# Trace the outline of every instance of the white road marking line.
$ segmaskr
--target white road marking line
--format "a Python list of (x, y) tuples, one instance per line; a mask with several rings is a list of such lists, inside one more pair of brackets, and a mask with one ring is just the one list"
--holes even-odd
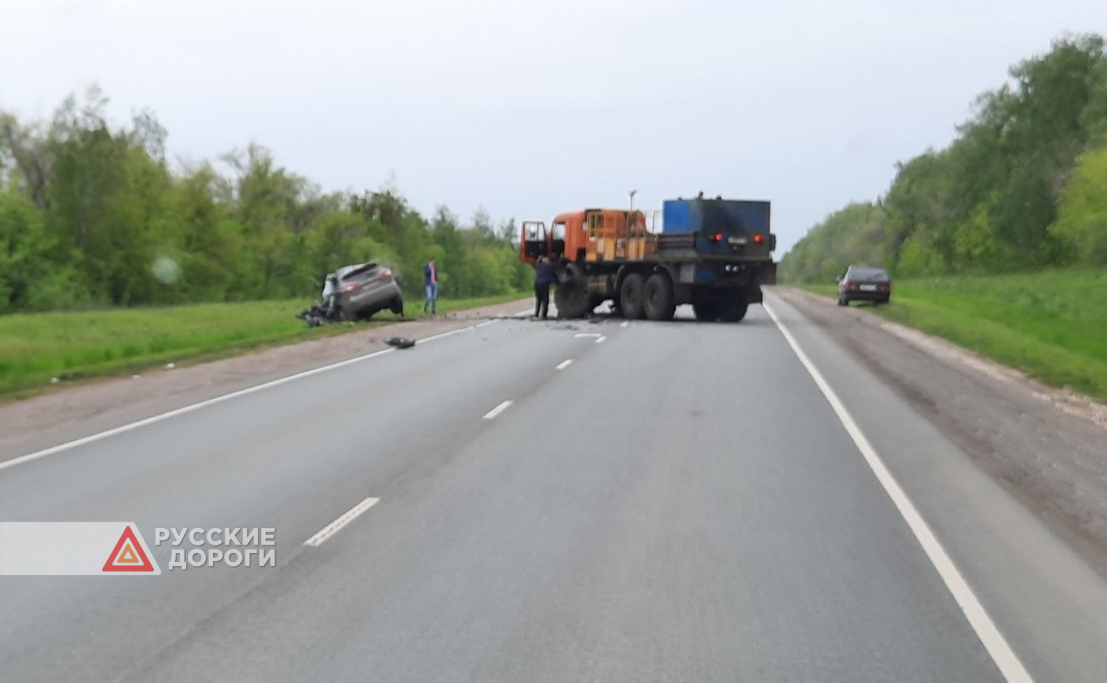
[(526, 316), (530, 314), (532, 310), (533, 309), (527, 309), (517, 313), (513, 314), (513, 317), (521, 317)]
[(558, 370), (562, 370), (569, 366), (573, 362), (571, 358), (563, 361), (555, 367)]
[(620, 327), (624, 328), (628, 327), (629, 323), (628, 321), (625, 321), (621, 323)]
[(1008, 683), (1033, 683), (1033, 679), (999, 630), (926, 522), (896, 481), (839, 398), (769, 305), (762, 305), (830, 404), (842, 424), (906, 522), (962, 610), (971, 626)]
[(506, 400), (484, 415), (482, 419), (489, 420), (493, 419), (513, 404), (513, 400)]
[(597, 333), (577, 333), (574, 338), (593, 338), (603, 336)]
[[(347, 366), (393, 352), (395, 348), (388, 348), (364, 355), (305, 371), (219, 396), (146, 418), (114, 428), (4, 461), (0, 463), (1, 470), (75, 448), (213, 405), (327, 371)], [(420, 344), (430, 342), (475, 329), (475, 325), (416, 340)], [(492, 320), (484, 324), (498, 322)]]
[(599, 336), (595, 341), (595, 343), (599, 344), (604, 342), (606, 340), (606, 336)]
[(366, 498), (322, 529), (304, 542), (305, 546), (317, 547), (320, 545), (367, 510), (379, 502), (380, 498)]

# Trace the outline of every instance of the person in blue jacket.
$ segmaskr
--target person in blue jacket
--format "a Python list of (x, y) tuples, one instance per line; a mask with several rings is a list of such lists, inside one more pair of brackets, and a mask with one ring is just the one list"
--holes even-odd
[(424, 305), (424, 312), (427, 312), (429, 305), (432, 315), (436, 315), (436, 310), (438, 294), (438, 273), (435, 259), (431, 257), (424, 268), (424, 273), (426, 297)]
[(547, 257), (543, 256), (538, 258), (535, 264), (536, 271), (534, 288), (536, 301), (535, 310), (535, 318), (548, 319), (549, 296), (550, 286), (555, 282), (554, 266)]

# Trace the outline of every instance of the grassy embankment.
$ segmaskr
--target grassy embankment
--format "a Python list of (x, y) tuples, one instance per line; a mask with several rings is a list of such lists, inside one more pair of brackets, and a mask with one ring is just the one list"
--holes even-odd
[[(264, 347), (342, 333), (401, 320), (386, 311), (377, 315), (372, 322), (331, 325), (310, 329), (294, 315), (308, 305), (303, 301), (261, 301), (240, 303), (204, 304), (159, 308), (27, 314), (0, 316), (0, 396), (25, 394), (50, 385), (52, 378), (69, 381), (119, 374), (128, 374), (156, 365), (213, 359)], [(438, 301), (440, 314), (511, 301), (526, 296), (519, 293), (486, 298)], [(410, 302), (407, 320), (422, 317), (421, 302)]]
[[(1055, 387), (1068, 387), (1107, 403), (1107, 270), (1057, 270), (1026, 274), (973, 276), (952, 276), (894, 281), (891, 304), (867, 308), (883, 317), (947, 339), (1031, 375)], [(808, 290), (831, 297), (837, 295), (834, 285), (805, 285)]]

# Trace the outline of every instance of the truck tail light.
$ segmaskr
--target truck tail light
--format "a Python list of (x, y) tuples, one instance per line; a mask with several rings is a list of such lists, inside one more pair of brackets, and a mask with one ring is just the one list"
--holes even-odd
[(709, 236), (710, 241), (719, 242), (723, 241), (724, 237), (723, 233), (716, 233)]
[(765, 238), (765, 236), (764, 235), (760, 233), (756, 233), (753, 238), (754, 243), (760, 243), (764, 242)]

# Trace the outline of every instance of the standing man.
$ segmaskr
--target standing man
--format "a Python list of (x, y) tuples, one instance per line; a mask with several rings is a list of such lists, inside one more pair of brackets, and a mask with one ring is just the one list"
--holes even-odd
[(424, 271), (426, 298), (424, 305), (424, 312), (427, 312), (428, 306), (431, 308), (432, 315), (436, 315), (436, 309), (438, 293), (438, 274), (435, 259), (431, 258), (425, 266)]
[(535, 266), (536, 270), (535, 281), (535, 297), (536, 301), (535, 314), (535, 318), (540, 318), (544, 320), (548, 318), (549, 297), (550, 287), (555, 278), (553, 265), (546, 256), (540, 256), (536, 262)]

